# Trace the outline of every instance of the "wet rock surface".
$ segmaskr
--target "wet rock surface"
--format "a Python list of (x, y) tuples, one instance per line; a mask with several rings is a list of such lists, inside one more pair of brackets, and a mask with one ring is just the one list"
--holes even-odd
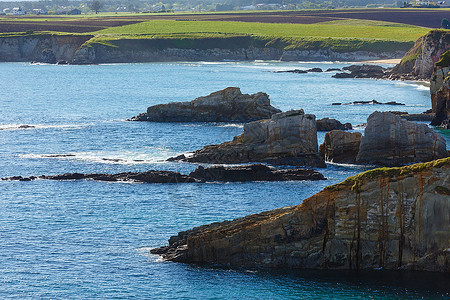
[(178, 160), (190, 162), (217, 163), (235, 163), (262, 162), (277, 165), (287, 165), (321, 167), (325, 167), (325, 164), (318, 154), (317, 134), (315, 116), (303, 113), (303, 110), (295, 110), (282, 113), (276, 114), (270, 119), (252, 122), (245, 124), (243, 134), (235, 137), (232, 141), (223, 143), (218, 145), (210, 145), (187, 155), (181, 155), (177, 157), (170, 158), (169, 160)]
[(341, 70), (349, 71), (349, 73), (337, 73), (331, 77), (336, 78), (382, 78), (386, 75), (387, 69), (380, 66), (374, 65), (369, 65), (366, 64), (362, 65), (353, 65), (345, 67)]
[(271, 181), (310, 180), (325, 180), (326, 178), (320, 173), (311, 169), (278, 169), (260, 164), (255, 164), (251, 165), (231, 166), (214, 166), (205, 168), (200, 166), (188, 175), (184, 175), (177, 172), (167, 171), (158, 171), (152, 170), (145, 172), (128, 172), (113, 174), (93, 174), (71, 173), (55, 175), (46, 175), (25, 177), (19, 176), (15, 176), (4, 178), (1, 180), (10, 181), (30, 181), (39, 179), (54, 180), (84, 180), (132, 182), (143, 183), (177, 183), (208, 182), (219, 181), (226, 182)]
[(402, 106), (406, 104), (396, 102), (394, 101), (384, 102), (380, 102), (376, 100), (372, 100), (368, 101), (357, 101), (346, 103), (332, 103), (332, 105), (400, 105)]
[(300, 205), (281, 208), (229, 221), (200, 226), (171, 237), (168, 246), (152, 249), (151, 253), (161, 255), (165, 260), (187, 263), (209, 263), (235, 267), (257, 268), (261, 267), (272, 268), (352, 269), (354, 270), (380, 268), (394, 270), (404, 269), (428, 271), (450, 272), (450, 222), (448, 213), (450, 206), (448, 199), (450, 182), (450, 158), (429, 163), (389, 169), (377, 169), (349, 178), (342, 183), (331, 186), (303, 201)]
[(282, 111), (270, 105), (269, 95), (261, 92), (250, 95), (241, 93), (240, 89), (236, 87), (228, 87), (228, 88), (215, 92), (207, 96), (197, 98), (189, 102), (175, 102), (148, 107), (147, 112), (139, 115), (130, 119), (132, 121), (174, 122), (246, 122), (270, 118), (274, 114)]

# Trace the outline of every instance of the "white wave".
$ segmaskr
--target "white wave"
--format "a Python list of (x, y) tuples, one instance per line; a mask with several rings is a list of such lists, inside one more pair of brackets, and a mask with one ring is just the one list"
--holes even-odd
[(75, 160), (106, 164), (122, 164), (126, 165), (147, 164), (163, 163), (169, 157), (174, 156), (174, 153), (164, 148), (155, 148), (157, 147), (151, 149), (156, 151), (153, 153), (142, 153), (129, 151), (111, 152), (78, 152), (58, 154), (59, 153), (47, 154), (24, 154), (20, 155), (21, 158), (32, 159), (36, 159), (49, 158), (63, 160)]
[(215, 126), (220, 127), (226, 127), (224, 128), (229, 127), (238, 128), (242, 128), (245, 126), (242, 124), (231, 123), (229, 124), (219, 124)]
[(430, 87), (424, 84), (420, 84), (409, 82), (396, 82), (395, 85), (401, 87), (412, 87), (418, 90), (423, 91), (429, 91)]
[(77, 129), (86, 127), (90, 125), (91, 124), (61, 124), (57, 125), (37, 124), (3, 124), (5, 125), (0, 125), (0, 130), (20, 130), (41, 129), (52, 129), (50, 128), (59, 129)]

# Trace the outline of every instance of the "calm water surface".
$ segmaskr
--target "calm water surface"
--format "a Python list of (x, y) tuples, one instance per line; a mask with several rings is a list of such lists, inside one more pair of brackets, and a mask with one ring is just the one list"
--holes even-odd
[[(321, 182), (228, 183), (194, 184), (143, 184), (67, 181), (0, 182), (0, 298), (83, 298), (278, 299), (336, 299), (449, 298), (449, 276), (441, 274), (372, 271), (355, 274), (345, 272), (232, 270), (164, 262), (149, 253), (150, 248), (165, 244), (171, 235), (198, 225), (235, 218), (283, 206), (294, 205), (325, 187), (363, 170), (359, 167), (330, 165), (321, 171), (329, 180)], [(72, 66), (34, 65), (19, 63), (0, 63), (0, 176), (54, 174), (69, 172), (103, 172), (142, 171), (150, 169), (171, 170), (186, 173), (196, 168), (193, 164), (163, 162), (168, 157), (197, 149), (207, 144), (224, 142), (241, 133), (243, 124), (170, 124), (124, 121), (154, 104), (189, 100), (229, 86), (239, 86), (243, 93), (267, 92), (273, 105), (283, 110), (302, 108), (320, 118), (331, 117), (354, 124), (363, 124), (372, 111), (399, 110), (417, 114), (430, 108), (429, 92), (426, 87), (414, 83), (330, 78), (333, 73), (292, 74), (271, 72), (277, 70), (342, 67), (340, 63), (288, 63), (272, 62), (230, 63), (169, 63)], [(348, 102), (373, 99), (383, 102), (394, 101), (405, 103), (405, 106), (331, 106), (335, 102)], [(19, 129), (22, 124), (34, 125), (33, 129)], [(69, 156), (56, 158), (48, 157), (55, 154)], [(450, 137), (441, 131), (449, 145)], [(319, 141), (325, 135), (319, 132)]]

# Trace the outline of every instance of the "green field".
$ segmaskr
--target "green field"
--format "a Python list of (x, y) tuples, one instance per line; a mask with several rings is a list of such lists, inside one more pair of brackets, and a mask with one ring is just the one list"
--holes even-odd
[(417, 40), (417, 38), (427, 33), (429, 29), (410, 25), (373, 21), (351, 20), (336, 21), (312, 24), (287, 24), (243, 22), (205, 21), (186, 21), (156, 20), (118, 27), (114, 27), (95, 32), (94, 35), (103, 35), (113, 37), (138, 37), (143, 38), (146, 36), (162, 36), (167, 37), (173, 35), (185, 35), (191, 37), (198, 37), (216, 35), (250, 35), (262, 37), (287, 38), (332, 38), (347, 39), (378, 40), (402, 42), (411, 42)]

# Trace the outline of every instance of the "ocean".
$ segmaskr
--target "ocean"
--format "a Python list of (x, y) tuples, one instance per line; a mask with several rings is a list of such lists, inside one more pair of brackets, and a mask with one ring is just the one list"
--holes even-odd
[[(318, 169), (329, 179), (324, 181), (185, 184), (138, 184), (118, 182), (72, 181), (0, 181), (0, 298), (37, 299), (95, 299), (99, 298), (194, 299), (385, 299), (450, 298), (449, 276), (445, 274), (414, 272), (389, 272), (376, 270), (353, 273), (345, 271), (280, 270), (247, 270), (166, 262), (149, 253), (149, 249), (167, 244), (170, 236), (199, 225), (241, 217), (250, 214), (296, 204), (327, 186), (365, 170), (360, 166), (330, 164), (324, 169)], [(409, 82), (363, 79), (334, 79), (331, 72), (301, 74), (273, 72), (292, 69), (339, 68), (350, 64), (330, 62), (258, 62), (207, 62), (85, 65), (34, 65), (27, 63), (0, 63), (0, 177), (62, 174), (69, 172), (92, 173), (115, 173), (128, 171), (167, 170), (187, 173), (197, 168), (196, 164), (164, 161), (169, 157), (195, 150), (207, 145), (228, 141), (242, 132), (243, 124), (213, 123), (167, 123), (129, 122), (125, 120), (145, 111), (148, 106), (176, 101), (189, 101), (230, 86), (240, 87), (243, 93), (267, 92), (273, 106), (283, 110), (302, 108), (318, 118), (328, 117), (357, 125), (364, 124), (371, 112), (395, 110), (419, 113), (431, 108), (429, 90), (425, 85)], [(397, 101), (405, 106), (373, 105), (331, 105), (336, 102), (346, 103), (360, 100)], [(450, 135), (440, 130), (450, 147)], [(320, 132), (318, 136), (320, 143), (325, 135)], [(362, 133), (364, 125), (354, 128)]]

